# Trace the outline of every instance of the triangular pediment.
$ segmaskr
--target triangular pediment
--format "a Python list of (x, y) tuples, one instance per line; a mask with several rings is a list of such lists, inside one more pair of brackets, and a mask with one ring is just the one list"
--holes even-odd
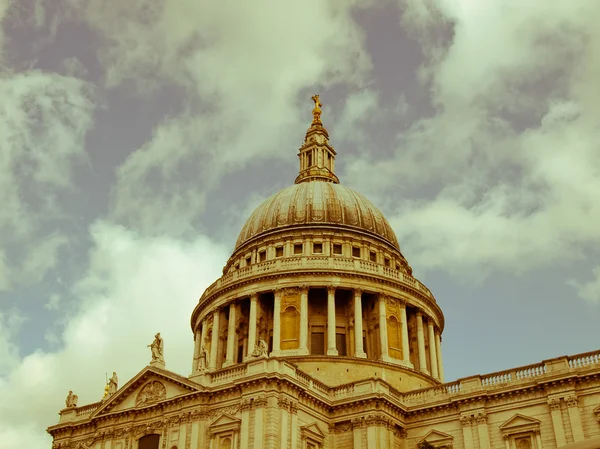
[(235, 431), (240, 429), (241, 425), (241, 420), (227, 415), (222, 415), (209, 425), (209, 430), (211, 434), (223, 432), (231, 430)]
[(319, 441), (323, 441), (325, 437), (325, 434), (324, 434), (316, 423), (312, 423), (301, 427), (301, 432), (306, 436), (310, 437)]
[(130, 409), (147, 407), (172, 398), (189, 394), (203, 389), (201, 386), (184, 377), (170, 371), (157, 367), (147, 366), (110, 397), (92, 414), (91, 418), (107, 414)]
[(431, 430), (420, 439), (419, 444), (426, 441), (436, 447), (441, 446), (446, 446), (451, 445), (453, 440), (453, 436), (443, 432), (436, 430)]
[(506, 435), (513, 434), (518, 432), (534, 430), (539, 429), (541, 421), (535, 418), (530, 417), (517, 413), (499, 427), (502, 432)]

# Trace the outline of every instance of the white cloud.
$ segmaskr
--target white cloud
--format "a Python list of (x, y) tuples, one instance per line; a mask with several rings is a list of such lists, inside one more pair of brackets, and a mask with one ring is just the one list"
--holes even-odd
[(79, 15), (103, 36), (105, 45), (99, 52), (106, 71), (106, 85), (111, 88), (127, 82), (146, 94), (166, 85), (177, 86), (185, 92), (184, 111), (171, 116), (155, 129), (152, 139), (132, 154), (118, 172), (118, 180), (113, 192), (114, 217), (121, 222), (153, 234), (185, 235), (204, 208), (207, 192), (220, 184), (224, 175), (262, 158), (285, 157), (282, 148), (288, 148), (299, 141), (298, 130), (308, 127), (311, 105), (309, 87), (344, 83), (352, 85), (363, 84), (370, 74), (371, 62), (364, 48), (364, 36), (351, 15), (354, 8), (368, 5), (370, 1), (312, 1), (294, 5), (264, 1), (249, 3), (241, 1), (232, 3), (184, 1), (165, 7), (163, 1), (145, 0), (135, 2), (70, 0)]
[(600, 32), (593, 18), (600, 14), (600, 4), (594, 0), (552, 4), (542, 1), (516, 2), (500, 0), (487, 2), (442, 0), (426, 2), (408, 0), (403, 24), (420, 41), (427, 59), (422, 71), (423, 82), (429, 87), (436, 115), (418, 120), (408, 131), (398, 135), (399, 145), (395, 155), (373, 164), (365, 157), (350, 164), (349, 172), (377, 173), (377, 177), (363, 176), (359, 189), (386, 192), (392, 187), (400, 189), (394, 205), (387, 194), (381, 194), (409, 259), (417, 269), (438, 268), (467, 279), (477, 272), (483, 276), (497, 269), (520, 272), (554, 263), (566, 264), (582, 256), (583, 248), (598, 247), (600, 236), (594, 226), (600, 219), (600, 130), (596, 125), (600, 111), (600, 94), (597, 88), (597, 75), (600, 71)]
[(0, 174), (0, 204), (0, 247), (3, 251), (5, 264), (9, 267), (8, 275), (0, 273), (0, 287), (13, 288), (17, 285), (41, 279), (47, 271), (55, 266), (58, 251), (65, 241), (65, 236), (52, 232), (51, 221), (61, 218), (62, 207), (56, 200), (57, 194), (71, 188), (71, 175), (73, 163), (79, 158), (85, 157), (84, 138), (92, 124), (93, 106), (89, 86), (77, 79), (35, 71), (0, 77)]
[[(78, 394), (80, 404), (93, 403), (102, 397), (106, 372), (116, 371), (123, 383), (147, 365), (150, 359), (147, 347), (156, 332), (161, 332), (165, 342), (165, 357), (167, 368), (183, 375), (190, 374), (192, 358), (193, 336), (188, 323), (192, 310), (203, 290), (217, 278), (227, 256), (225, 251), (201, 236), (190, 242), (178, 241), (167, 238), (142, 238), (129, 230), (107, 223), (97, 223), (91, 231), (95, 247), (91, 253), (89, 270), (72, 291), (79, 299), (79, 310), (67, 318), (68, 323), (62, 335), (63, 347), (55, 352), (38, 351), (19, 360), (10, 350), (13, 370), (4, 379), (0, 378), (0, 395), (4, 399), (0, 405), (0, 448), (11, 449), (18, 446), (33, 448), (49, 447), (51, 438), (44, 435), (44, 428), (57, 422), (57, 413), (64, 405), (64, 400), (69, 389)], [(5, 355), (12, 342), (13, 332), (0, 334), (0, 351)]]
[(593, 279), (587, 282), (581, 282), (575, 279), (571, 279), (567, 281), (567, 284), (573, 287), (576, 291), (579, 297), (591, 303), (600, 303), (600, 266), (596, 266), (592, 271)]

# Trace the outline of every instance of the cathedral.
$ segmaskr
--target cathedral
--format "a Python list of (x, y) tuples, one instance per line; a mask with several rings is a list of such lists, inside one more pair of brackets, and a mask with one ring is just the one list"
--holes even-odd
[(336, 152), (321, 121), (321, 103), (315, 94), (312, 121), (299, 152), (299, 172), (293, 184), (270, 197), (255, 210), (244, 225), (221, 277), (205, 290), (191, 314), (191, 328), (195, 342), (190, 375), (185, 376), (166, 369), (161, 334), (156, 334), (150, 346), (151, 362), (121, 387), (115, 372), (107, 384), (104, 397), (96, 403), (78, 405), (76, 395), (70, 391), (58, 423), (48, 428), (55, 449), (416, 449), (426, 446), (438, 449), (552, 449), (600, 440), (600, 351), (551, 359), (499, 372), (447, 381), (444, 376), (442, 337), (445, 326), (444, 316), (431, 291), (414, 277), (393, 230), (381, 211), (361, 194), (342, 185), (335, 173)]

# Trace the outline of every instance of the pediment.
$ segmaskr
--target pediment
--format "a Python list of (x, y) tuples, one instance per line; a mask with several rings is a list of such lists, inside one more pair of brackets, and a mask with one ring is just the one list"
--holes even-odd
[(530, 417), (517, 413), (499, 427), (504, 435), (508, 435), (524, 431), (531, 431), (539, 429), (541, 421), (537, 419)]
[(107, 414), (125, 410), (152, 406), (162, 401), (185, 395), (202, 390), (201, 386), (177, 374), (158, 367), (147, 366), (110, 397), (92, 414), (91, 418)]
[(316, 423), (312, 423), (301, 427), (301, 433), (306, 436), (315, 439), (319, 441), (323, 441), (325, 437), (325, 434), (324, 434)]
[(214, 421), (209, 425), (209, 430), (211, 434), (219, 433), (229, 431), (239, 431), (241, 424), (241, 420), (230, 416), (231, 415), (222, 415)]
[(418, 442), (421, 443), (426, 441), (436, 447), (448, 446), (452, 446), (453, 436), (443, 432), (436, 430), (431, 430), (421, 438)]

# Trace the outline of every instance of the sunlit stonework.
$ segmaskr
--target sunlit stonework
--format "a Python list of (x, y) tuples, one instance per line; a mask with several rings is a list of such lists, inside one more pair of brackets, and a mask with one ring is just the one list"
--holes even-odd
[(551, 449), (600, 435), (600, 351), (543, 361), (532, 365), (445, 383), (441, 349), (444, 317), (431, 292), (413, 276), (392, 229), (382, 213), (362, 195), (341, 185), (335, 173), (335, 153), (321, 119), (321, 103), (315, 94), (313, 120), (299, 151), (300, 169), (294, 184), (272, 196), (256, 209), (245, 224), (220, 279), (207, 288), (192, 313), (191, 324), (195, 342), (191, 373), (188, 378), (169, 371), (160, 333), (151, 345), (152, 362), (119, 389), (115, 372), (99, 402), (78, 407), (77, 396), (70, 392), (58, 424), (50, 427), (54, 448), (137, 449), (245, 449), (390, 448), (415, 449), (425, 441), (436, 448), (473, 449)]

